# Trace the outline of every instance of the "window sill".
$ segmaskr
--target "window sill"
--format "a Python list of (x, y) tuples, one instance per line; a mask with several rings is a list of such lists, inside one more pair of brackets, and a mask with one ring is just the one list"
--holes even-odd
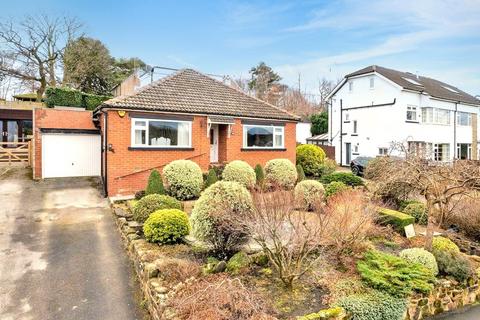
[(241, 151), (285, 151), (288, 149), (284, 148), (241, 148)]
[(419, 124), (420, 122), (419, 121), (409, 120), (405, 120), (406, 123), (415, 123)]
[(359, 155), (361, 153), (352, 153), (352, 155)]
[(195, 149), (191, 147), (128, 147), (128, 150), (133, 151), (192, 151)]
[(343, 133), (340, 135), (347, 135), (349, 133)]
[(358, 136), (358, 134), (356, 133), (352, 133), (351, 136)]
[(350, 121), (348, 120), (346, 120), (342, 123), (350, 123)]

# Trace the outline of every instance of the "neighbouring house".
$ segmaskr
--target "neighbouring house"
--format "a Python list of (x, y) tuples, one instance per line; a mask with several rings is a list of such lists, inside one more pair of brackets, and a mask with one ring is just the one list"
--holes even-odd
[(28, 100), (22, 100), (16, 97), (16, 101), (12, 101), (0, 100), (0, 132), (2, 133), (0, 141), (0, 145), (7, 147), (15, 147), (18, 142), (27, 142), (33, 137), (32, 118), (32, 113), (34, 108), (43, 108), (44, 104), (39, 102), (35, 102)]
[(313, 136), (306, 138), (306, 143), (308, 144), (312, 144), (322, 146), (326, 146), (330, 145), (329, 139), (329, 135), (328, 133), (324, 133), (322, 134)]
[(102, 134), (102, 175), (106, 192), (110, 196), (129, 196), (144, 188), (149, 175), (152, 169), (162, 170), (165, 165), (174, 160), (187, 159), (194, 161), (206, 172), (211, 165), (221, 164), (234, 160), (244, 160), (252, 166), (259, 164), (264, 165), (268, 160), (276, 158), (286, 158), (295, 163), (296, 129), (298, 117), (267, 103), (261, 101), (210, 77), (190, 69), (184, 69), (144, 87), (132, 95), (116, 97), (106, 101), (94, 111), (94, 119)]
[(453, 159), (478, 159), (478, 120), (480, 100), (449, 84), (430, 78), (377, 66), (370, 66), (349, 74), (340, 82), (328, 97), (329, 103), (329, 126), (328, 139), (330, 144), (335, 147), (335, 160), (342, 165), (349, 165), (351, 159), (359, 155), (371, 157), (390, 154), (392, 142), (406, 142), (411, 152), (422, 152), (437, 161), (449, 161)]
[(308, 138), (312, 136), (311, 131), (311, 123), (309, 122), (298, 122), (296, 128), (296, 139), (297, 143), (305, 144), (306, 143)]

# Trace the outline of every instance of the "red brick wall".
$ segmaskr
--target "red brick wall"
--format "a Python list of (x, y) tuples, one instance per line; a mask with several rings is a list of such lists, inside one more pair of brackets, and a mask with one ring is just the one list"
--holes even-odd
[(109, 196), (130, 195), (145, 188), (147, 180), (151, 170), (156, 169), (161, 171), (165, 165), (174, 160), (183, 159), (189, 159), (196, 162), (204, 172), (208, 170), (210, 154), (210, 144), (207, 134), (207, 117), (195, 116), (192, 125), (192, 146), (194, 150), (130, 150), (128, 149), (131, 144), (131, 119), (127, 113), (123, 118), (119, 116), (117, 111), (108, 111), (108, 143), (112, 145), (114, 151), (108, 151), (107, 155), (108, 175), (107, 179)]
[[(131, 143), (131, 119), (127, 113), (121, 118), (117, 111), (108, 111), (108, 143), (112, 145), (114, 151), (108, 151), (107, 155), (108, 171), (108, 190), (109, 196), (131, 195), (145, 188), (151, 170), (156, 169), (161, 172), (164, 166), (173, 160), (188, 159), (197, 162), (203, 171), (207, 171), (210, 164), (210, 141), (207, 135), (207, 116), (194, 116), (192, 127), (192, 150), (128, 150)], [(263, 166), (269, 159), (280, 158), (287, 158), (295, 163), (295, 149), (296, 143), (295, 135), (296, 123), (287, 123), (285, 129), (285, 143), (286, 151), (242, 151), (243, 134), (241, 121), (238, 119), (233, 127), (232, 135), (227, 139), (227, 125), (219, 125), (219, 161), (226, 162), (238, 159), (243, 160), (254, 166), (259, 163)], [(103, 126), (103, 120), (99, 123)]]
[(34, 148), (33, 175), (34, 179), (42, 179), (42, 153), (41, 155), (42, 150), (40, 128), (61, 129), (97, 129), (92, 120), (92, 111), (74, 110), (64, 110), (44, 108), (38, 108), (33, 111), (34, 132), (33, 147)]

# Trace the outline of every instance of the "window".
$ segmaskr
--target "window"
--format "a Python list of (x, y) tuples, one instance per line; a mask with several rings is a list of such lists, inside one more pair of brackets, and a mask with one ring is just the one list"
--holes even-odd
[(438, 161), (449, 161), (450, 155), (450, 153), (449, 144), (444, 143), (440, 143), (438, 144), (433, 144), (433, 160)]
[(403, 79), (410, 83), (418, 86), (422, 86), (423, 85), (418, 82), (412, 79), (404, 77), (402, 77)]
[(357, 120), (354, 120), (353, 123), (353, 133), (356, 134), (357, 134)]
[(463, 160), (470, 160), (471, 158), (471, 144), (467, 143), (458, 143), (457, 146), (457, 158)]
[(416, 106), (408, 105), (407, 107), (406, 120), (409, 121), (417, 121), (417, 108)]
[(450, 125), (450, 111), (451, 110), (428, 107), (424, 107), (426, 108), (422, 108), (422, 123), (433, 124)]
[(353, 81), (350, 81), (349, 84), (349, 91), (352, 92), (353, 90)]
[(374, 89), (375, 85), (375, 79), (376, 78), (372, 77), (369, 79), (370, 85), (370, 89)]
[(350, 121), (349, 113), (345, 113), (345, 121)]
[(378, 148), (378, 154), (384, 156), (388, 155), (388, 148), (383, 147), (379, 147), (381, 148)]
[(244, 148), (284, 148), (284, 127), (276, 126), (249, 125), (248, 125), (243, 125), (244, 143)]
[(472, 114), (465, 112), (457, 112), (457, 124), (461, 126), (471, 126), (472, 118)]
[(153, 147), (191, 147), (191, 121), (164, 120), (142, 119), (132, 119), (132, 146)]
[(428, 153), (427, 147), (425, 142), (417, 141), (409, 141), (408, 144), (408, 149), (409, 153), (411, 153), (419, 157), (425, 157), (431, 155), (426, 153)]
[(359, 145), (357, 144), (358, 145), (354, 145), (353, 153), (358, 154), (359, 152)]

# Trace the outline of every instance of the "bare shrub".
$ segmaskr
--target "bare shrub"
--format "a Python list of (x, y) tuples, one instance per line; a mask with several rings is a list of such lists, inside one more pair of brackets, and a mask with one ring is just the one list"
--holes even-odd
[(270, 308), (264, 303), (265, 299), (258, 294), (247, 288), (243, 284), (238, 278), (231, 279), (226, 274), (218, 274), (209, 276), (186, 284), (183, 288), (175, 293), (169, 306), (175, 310), (175, 319), (195, 319), (224, 320), (247, 319), (276, 319), (268, 315)]
[(294, 282), (307, 272), (321, 256), (322, 241), (327, 233), (328, 221), (328, 216), (323, 214), (322, 205), (315, 205), (313, 212), (296, 211), (293, 192), (289, 191), (278, 190), (273, 192), (265, 193), (259, 192), (253, 194), (254, 209), (247, 215), (245, 222), (252, 238), (262, 249), (277, 272), (280, 279), (287, 288), (292, 288)]
[(325, 214), (329, 215), (330, 225), (328, 229), (328, 239), (333, 246), (334, 250), (337, 254), (342, 254), (356, 252), (360, 249), (365, 240), (372, 231), (374, 227), (375, 207), (364, 195), (360, 190), (348, 190), (335, 195), (329, 199)]
[(200, 275), (201, 271), (201, 265), (193, 261), (184, 259), (162, 257), (162, 258), (154, 262), (159, 270), (159, 277), (173, 284), (185, 281), (186, 279)]
[(449, 217), (448, 221), (450, 224), (454, 224), (458, 226), (463, 233), (469, 237), (477, 241), (480, 241), (480, 197), (477, 196), (472, 198), (464, 197), (463, 201), (460, 203), (458, 205)]

